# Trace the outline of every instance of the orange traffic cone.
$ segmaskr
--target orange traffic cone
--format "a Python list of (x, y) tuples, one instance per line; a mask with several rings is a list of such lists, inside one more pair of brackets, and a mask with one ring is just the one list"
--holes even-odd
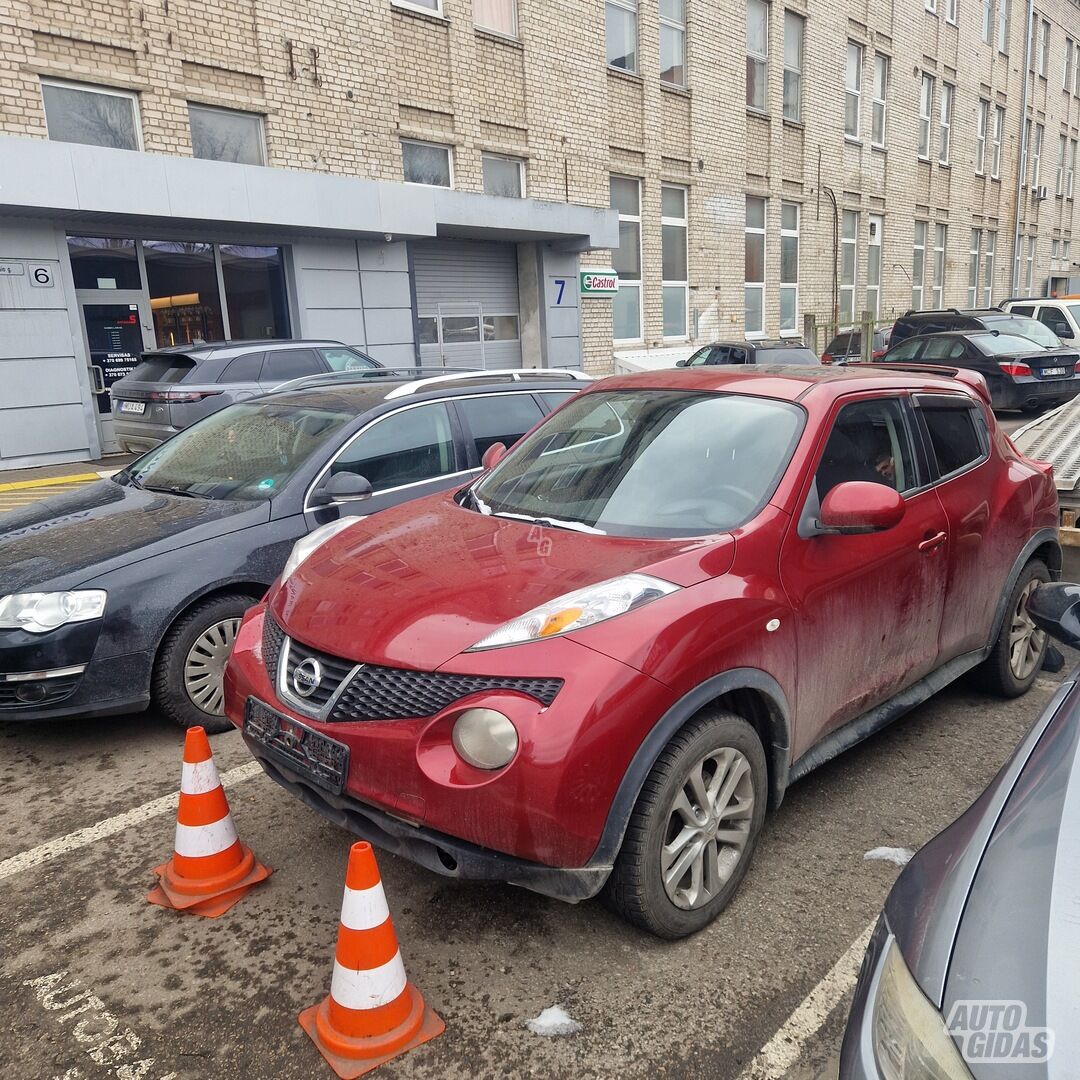
[(359, 842), (351, 847), (330, 993), (322, 1002), (299, 1013), (299, 1023), (341, 1080), (353, 1080), (394, 1057), (443, 1033), (445, 1023), (426, 1005), (419, 991), (407, 979), (373, 851), (369, 843)]
[(186, 734), (173, 858), (154, 869), (161, 882), (146, 896), (149, 902), (165, 907), (214, 918), (229, 910), (251, 887), (267, 878), (272, 871), (257, 861), (250, 850), (238, 840), (224, 791), (221, 785), (205, 731), (202, 727), (192, 727)]

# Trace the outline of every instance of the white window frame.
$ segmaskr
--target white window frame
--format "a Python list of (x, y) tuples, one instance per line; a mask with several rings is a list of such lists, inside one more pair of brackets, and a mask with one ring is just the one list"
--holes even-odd
[(483, 166), (485, 159), (496, 159), (517, 164), (519, 172), (521, 194), (515, 197), (523, 199), (527, 197), (527, 161), (521, 157), (490, 151), (481, 151), (481, 183), (483, 183)]
[(987, 44), (991, 44), (993, 39), (994, 20), (993, 19), (993, 0), (982, 0), (981, 7), (981, 19), (980, 32), (982, 41)]
[[(884, 150), (887, 146), (888, 97), (891, 68), (891, 58), (888, 54), (876, 52), (874, 58), (874, 73), (872, 91), (872, 109), (871, 142), (872, 147)], [(876, 130), (880, 115), (880, 138), (877, 137)], [(883, 87), (880, 83), (879, 70), (883, 70)]]
[(936, 0), (924, 0), (924, 9), (927, 13), (936, 14), (937, 11)]
[(991, 169), (990, 173), (991, 179), (1000, 179), (1000, 173), (1002, 141), (1005, 111), (1004, 107), (997, 105), (994, 110), (993, 126), (991, 137)]
[[(684, 324), (685, 330), (684, 334), (669, 336), (664, 334), (663, 341), (681, 341), (690, 338), (689, 309), (689, 223), (688, 218), (689, 190), (685, 186), (673, 184), (661, 184), (661, 201), (665, 190), (673, 190), (681, 192), (683, 197), (683, 214), (680, 219), (661, 214), (661, 230), (665, 225), (683, 228), (687, 279), (676, 281), (661, 278), (661, 314), (662, 316), (664, 289), (681, 287), (684, 295)], [(663, 235), (661, 231), (661, 272), (663, 272)]]
[(1004, 55), (1008, 55), (1008, 42), (1010, 23), (1010, 0), (997, 0), (996, 44), (998, 52)]
[[(845, 84), (844, 135), (846, 141), (860, 142), (861, 130), (861, 106), (863, 70), (865, 58), (865, 48), (862, 43), (849, 39), (847, 43), (845, 69)], [(854, 131), (849, 130), (847, 124), (848, 106), (850, 99), (855, 101), (855, 124)], [(856, 57), (855, 76), (855, 86), (851, 86), (851, 66), (853, 49)]]
[(1074, 44), (1074, 68), (1073, 73), (1074, 79), (1072, 92), (1075, 96), (1080, 97), (1080, 38), (1078, 38)]
[(673, 86), (685, 89), (688, 85), (687, 62), (687, 29), (685, 0), (684, 0), (683, 13), (683, 18), (681, 22), (665, 16), (660, 12), (659, 17), (659, 23), (661, 27), (665, 26), (680, 33), (682, 42), (681, 61), (681, 68), (683, 72), (683, 78), (681, 82), (664, 78), (661, 71), (661, 84)]
[(946, 0), (945, 21), (951, 25), (957, 25), (958, 19), (958, 0)]
[(637, 216), (618, 211), (619, 221), (635, 222), (638, 226), (638, 264), (640, 268), (640, 275), (637, 281), (620, 281), (619, 290), (636, 289), (638, 294), (637, 310), (638, 322), (638, 335), (632, 338), (614, 338), (615, 343), (638, 342), (644, 340), (644, 316), (642, 299), (644, 271), (641, 202), (643, 184), (640, 177), (627, 176), (623, 174), (611, 174), (610, 179), (618, 179), (632, 182), (636, 185), (638, 196), (637, 200), (638, 210)]
[[(929, 223), (918, 219), (914, 224), (912, 284), (912, 308), (917, 311), (925, 310), (926, 271), (927, 267), (927, 248)], [(916, 266), (920, 267), (920, 272), (916, 274)]]
[(938, 310), (944, 308), (944, 292), (945, 284), (948, 226), (943, 223), (936, 223), (934, 227), (932, 296), (933, 309)]
[(1050, 253), (1051, 262), (1055, 264), (1059, 261), (1060, 255), (1060, 238), (1053, 238), (1051, 242), (1051, 255)]
[(517, 0), (506, 0), (510, 3), (511, 11), (512, 32), (508, 33), (503, 30), (485, 25), (484, 23), (477, 21), (474, 13), (474, 26), (489, 33), (495, 34), (511, 40), (518, 40), (519, 36), (519, 13)]
[[(868, 219), (865, 309), (871, 312), (875, 320), (880, 319), (881, 282), (883, 271), (883, 239), (884, 217), (878, 214), (869, 214)], [(876, 250), (877, 254), (877, 284), (871, 284), (871, 251)]]
[(936, 78), (930, 73), (922, 72), (920, 82), (918, 118), (919, 122), (917, 148), (919, 161), (930, 162), (933, 152), (932, 128), (933, 124), (933, 106)]
[[(449, 188), (445, 188), (441, 185), (432, 185), (416, 181), (402, 180), (406, 185), (429, 188), (437, 188), (443, 190), (453, 190), (455, 185), (454, 157), (453, 146), (449, 144), (445, 144), (432, 141), (408, 138), (402, 138), (398, 140), (403, 148), (406, 144), (434, 147), (445, 150), (447, 154), (449, 166), (449, 177), (450, 183)], [(402, 171), (403, 178), (405, 169), (404, 156), (402, 151)]]
[(265, 135), (265, 115), (249, 110), (244, 110), (207, 105), (201, 102), (187, 101), (189, 116), (189, 131), (190, 129), (190, 115), (192, 109), (215, 113), (222, 113), (256, 119), (257, 123), (260, 150), (262, 159), (260, 164), (266, 166), (268, 162), (268, 153)]
[[(137, 145), (135, 150), (141, 152), (144, 148), (139, 95), (134, 91), (104, 86), (98, 84), (59, 79), (48, 77), (40, 77), (40, 85), (49, 85), (54, 87), (129, 99), (132, 103), (134, 124)], [(47, 136), (48, 134), (48, 116), (42, 99), (42, 113), (45, 119)]]
[[(780, 302), (777, 318), (782, 318), (783, 305), (782, 300), (786, 293), (794, 293), (794, 326), (785, 329), (781, 326), (779, 333), (780, 338), (801, 336), (799, 325), (799, 290), (801, 251), (801, 204), (786, 200), (781, 202), (780, 225), (781, 249), (779, 267), (781, 278), (783, 273), (783, 239), (795, 238), (795, 282), (779, 281), (778, 295)], [(795, 211), (795, 229), (786, 229), (783, 224), (785, 207), (793, 207)]]
[(986, 230), (983, 258), (983, 287), (984, 291), (983, 306), (988, 307), (992, 306), (992, 297), (997, 230)]
[(638, 74), (640, 67), (640, 51), (641, 45), (639, 5), (637, 0), (604, 0), (604, 12), (606, 21), (606, 10), (608, 6), (614, 6), (629, 12), (633, 15), (635, 31), (635, 63), (633, 68), (622, 68), (606, 62), (607, 53), (606, 30), (605, 25), (605, 59), (608, 69), (629, 74)]
[[(838, 329), (847, 329), (855, 326), (859, 318), (859, 313), (856, 308), (858, 275), (858, 240), (861, 218), (859, 210), (841, 209), (841, 215), (839, 291)], [(852, 281), (844, 282), (844, 247), (852, 247)], [(851, 238), (845, 235), (844, 221), (850, 215), (855, 220)], [(850, 294), (850, 321), (845, 323), (845, 293)]]
[(955, 95), (955, 85), (942, 81), (940, 90), (939, 99), (938, 161), (940, 165), (948, 165), (950, 160), (951, 146), (951, 133)]
[(1031, 157), (1031, 187), (1033, 191), (1040, 186), (1041, 172), (1041, 162), (1044, 134), (1044, 125), (1035, 122), (1032, 130)]
[(1066, 170), (1066, 199), (1072, 199), (1074, 195), (1074, 190), (1077, 155), (1077, 139), (1069, 139), (1069, 155)]
[[(802, 80), (805, 50), (806, 17), (795, 11), (785, 8), (784, 15), (784, 38), (783, 77), (784, 89), (782, 105), (783, 119), (797, 123), (802, 123)], [(798, 67), (793, 67), (788, 63), (787, 48), (789, 28), (792, 24), (797, 25), (799, 42), (798, 55)], [(796, 104), (796, 116), (789, 115), (787, 109), (787, 85), (789, 73), (793, 76), (798, 90)]]
[(443, 10), (442, 0), (435, 0), (435, 6), (433, 7), (416, 2), (410, 2), (410, 0), (391, 0), (391, 6), (439, 18), (445, 18)]
[[(746, 201), (753, 199), (762, 203), (762, 227), (750, 226), (744, 212), (744, 314), (746, 309), (745, 293), (752, 289), (759, 291), (761, 298), (760, 308), (761, 314), (761, 329), (750, 331), (744, 327), (744, 337), (748, 340), (766, 339), (766, 311), (768, 267), (767, 253), (768, 199), (763, 197), (747, 195)], [(752, 235), (762, 237), (762, 277), (760, 281), (750, 281), (745, 278), (745, 253), (746, 237)]]
[(975, 308), (979, 307), (979, 286), (982, 256), (982, 238), (983, 230), (979, 228), (972, 228), (969, 251), (969, 269), (968, 308)]
[(1038, 74), (1040, 78), (1046, 79), (1048, 75), (1050, 42), (1050, 22), (1041, 18), (1038, 48)]
[(751, 3), (759, 3), (765, 8), (765, 46), (763, 55), (751, 51), (748, 37), (746, 43), (746, 54), (748, 62), (753, 62), (761, 66), (762, 74), (762, 85), (764, 89), (764, 100), (760, 106), (746, 102), (746, 108), (756, 113), (763, 114), (768, 114), (769, 98), (768, 90), (769, 84), (769, 59), (771, 6), (768, 0), (747, 0), (747, 17), (749, 13)]
[(1032, 141), (1032, 134), (1033, 122), (1030, 117), (1025, 119), (1022, 137), (1022, 152), (1019, 173), (1019, 177), (1022, 189), (1028, 185), (1028, 167)]
[(1030, 234), (1027, 238), (1027, 245), (1025, 259), (1025, 268), (1024, 277), (1025, 283), (1024, 290), (1027, 295), (1031, 295), (1034, 282), (1034, 268), (1036, 241), (1036, 237)]
[(978, 103), (975, 134), (975, 175), (985, 175), (987, 138), (989, 125), (990, 102), (981, 98)]
[(1072, 89), (1073, 79), (1074, 43), (1071, 37), (1066, 36), (1065, 43), (1065, 49), (1063, 73), (1063, 84), (1062, 88), (1065, 93), (1070, 93)]

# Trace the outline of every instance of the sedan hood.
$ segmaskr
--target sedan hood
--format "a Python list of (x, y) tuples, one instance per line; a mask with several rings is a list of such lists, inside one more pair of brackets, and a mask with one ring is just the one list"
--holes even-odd
[(270, 503), (230, 502), (182, 497), (137, 489), (104, 480), (0, 516), (0, 595), (43, 588), (70, 589), (121, 565), (236, 530), (268, 519)]
[(704, 580), (719, 542), (715, 536), (702, 540), (648, 540), (589, 534), (486, 515), (459, 507), (451, 495), (441, 493), (381, 513), (348, 528), (318, 549), (273, 596), (271, 609), (288, 633), (317, 649), (354, 660), (432, 670), (459, 654), (505, 622), (567, 592), (638, 570), (686, 586)]

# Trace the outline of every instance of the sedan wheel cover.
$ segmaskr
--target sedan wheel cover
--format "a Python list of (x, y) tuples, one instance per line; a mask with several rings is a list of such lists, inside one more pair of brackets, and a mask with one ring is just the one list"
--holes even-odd
[(237, 618), (230, 618), (211, 625), (196, 639), (188, 653), (184, 668), (184, 689), (191, 702), (203, 712), (213, 716), (224, 716), (223, 677), (225, 663), (231, 651), (241, 620)]
[(697, 909), (707, 904), (722, 890), (739, 864), (749, 838), (755, 797), (751, 767), (746, 757), (735, 748), (725, 747), (709, 752), (690, 769), (669, 808), (664, 840), (660, 852), (660, 870), (667, 896), (676, 907), (686, 910)]
[(1027, 601), (1040, 582), (1033, 580), (1024, 587), (1012, 616), (1009, 637), (1009, 659), (1010, 669), (1014, 677), (1020, 681), (1027, 679), (1041, 661), (1042, 653), (1046, 640), (1045, 632), (1037, 628), (1027, 611)]

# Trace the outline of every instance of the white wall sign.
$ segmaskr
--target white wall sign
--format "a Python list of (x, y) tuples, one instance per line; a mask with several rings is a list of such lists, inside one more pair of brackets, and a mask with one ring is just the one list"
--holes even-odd
[(10, 277), (21, 276), (25, 274), (25, 268), (24, 264), (15, 262), (0, 262), (0, 277)]
[(29, 270), (30, 285), (37, 287), (46, 287), (50, 288), (54, 286), (54, 271), (52, 266), (48, 265), (30, 265)]

